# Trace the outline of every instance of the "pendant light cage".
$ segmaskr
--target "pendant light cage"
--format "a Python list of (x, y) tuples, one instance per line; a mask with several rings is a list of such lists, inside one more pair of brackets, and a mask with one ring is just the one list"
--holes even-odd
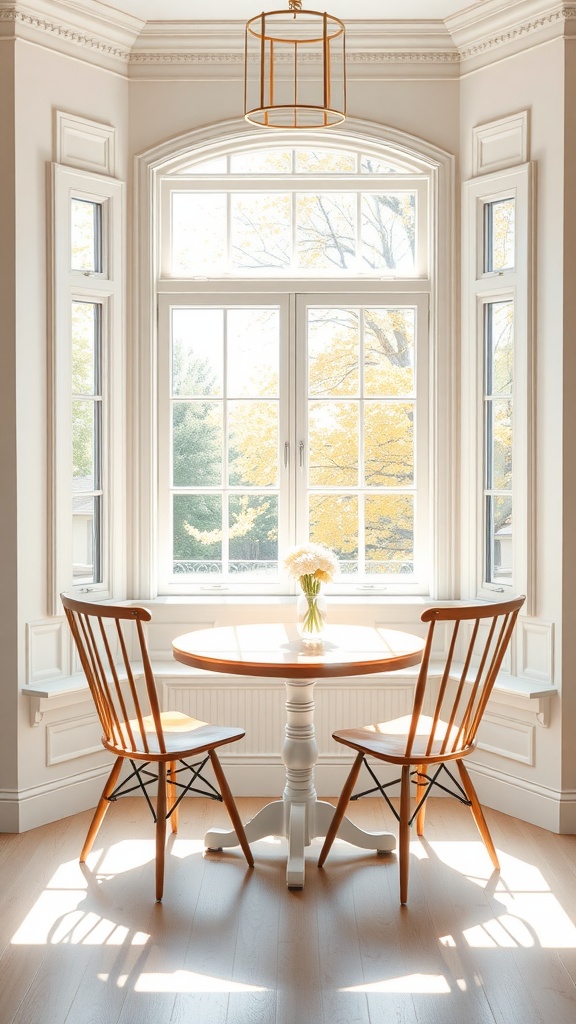
[(346, 113), (345, 26), (341, 20), (325, 13), (301, 9), (301, 0), (289, 0), (291, 9), (263, 13), (247, 21), (245, 37), (245, 117), (248, 122), (265, 127), (291, 129), (331, 127), (344, 121)]

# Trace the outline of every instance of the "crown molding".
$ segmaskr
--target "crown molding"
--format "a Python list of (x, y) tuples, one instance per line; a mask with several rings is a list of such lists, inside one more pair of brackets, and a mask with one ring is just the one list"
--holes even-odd
[(134, 44), (145, 23), (139, 19), (120, 13), (93, 0), (83, 0), (82, 5), (65, 0), (35, 0), (27, 3), (0, 1), (0, 34), (26, 39), (57, 49), (80, 48), (91, 55), (90, 59), (109, 58), (127, 64)]
[[(147, 22), (119, 12), (96, 0), (0, 0), (0, 36), (26, 39), (69, 53), (83, 50), (85, 59), (94, 63), (142, 72), (146, 68), (226, 67), (229, 74), (244, 63), (244, 21), (163, 21)], [(575, 34), (576, 4), (552, 4), (546, 0), (484, 0), (442, 21), (347, 21), (347, 62), (353, 73), (377, 74), (378, 67), (395, 66), (400, 74), (400, 66), (448, 65), (455, 66), (465, 62), (488, 63), (506, 53), (557, 36)]]
[(457, 13), (446, 19), (445, 24), (464, 62), (468, 59), (508, 45), (521, 43), (526, 37), (536, 34), (550, 36), (564, 35), (566, 22), (576, 21), (576, 4), (550, 4), (549, 0), (512, 0), (505, 4), (498, 0), (485, 0), (485, 2)]

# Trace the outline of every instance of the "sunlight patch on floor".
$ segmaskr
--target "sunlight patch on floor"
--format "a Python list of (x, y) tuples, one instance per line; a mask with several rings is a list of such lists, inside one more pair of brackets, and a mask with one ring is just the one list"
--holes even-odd
[(223, 978), (219, 978), (184, 970), (179, 970), (172, 973), (144, 973), (140, 975), (134, 987), (135, 992), (160, 993), (251, 993), (268, 991), (265, 987), (239, 983)]
[(429, 994), (445, 994), (450, 993), (450, 986), (444, 975), (411, 974), (407, 976), (394, 978), (340, 989), (341, 992), (368, 993)]
[(576, 948), (576, 926), (553, 894), (542, 872), (534, 865), (515, 857), (499, 852), (501, 873), (495, 874), (482, 841), (472, 842), (432, 842), (428, 844), (436, 857), (451, 869), (458, 872), (473, 884), (485, 888), (490, 878), (495, 877), (494, 900), (502, 906), (502, 913), (465, 930), (463, 935), (469, 946), (488, 948)]
[[(76, 859), (61, 864), (18, 928), (10, 941), (15, 945), (31, 945), (68, 944), (120, 946), (125, 945), (144, 946), (151, 936), (143, 932), (131, 932), (129, 928), (92, 911), (86, 912), (80, 905), (87, 899), (90, 880), (86, 877), (85, 870)], [(153, 861), (155, 853), (153, 840), (121, 841), (104, 851), (93, 851), (86, 865), (96, 884)]]
[(174, 840), (172, 845), (169, 851), (169, 855), (177, 858), (182, 859), (198, 854), (203, 854), (205, 850), (204, 840), (194, 839), (181, 839), (179, 838)]

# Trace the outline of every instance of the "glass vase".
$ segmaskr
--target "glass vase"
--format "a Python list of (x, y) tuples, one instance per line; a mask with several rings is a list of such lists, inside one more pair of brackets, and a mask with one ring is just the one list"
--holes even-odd
[(297, 602), (297, 628), (299, 635), (305, 642), (314, 643), (321, 640), (326, 622), (326, 600), (324, 594), (320, 591), (315, 594), (308, 594), (303, 591), (299, 595)]

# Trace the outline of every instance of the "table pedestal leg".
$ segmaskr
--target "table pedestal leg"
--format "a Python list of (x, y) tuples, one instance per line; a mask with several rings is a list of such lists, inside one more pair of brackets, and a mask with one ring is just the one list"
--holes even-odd
[[(313, 691), (315, 680), (291, 680), (286, 682), (286, 724), (282, 755), (286, 771), (286, 780), (282, 800), (272, 802), (260, 810), (244, 827), (249, 843), (269, 835), (288, 839), (288, 852), (286, 881), (289, 888), (304, 887), (305, 869), (304, 851), (314, 838), (326, 835), (334, 813), (333, 805), (317, 799), (314, 781), (314, 769), (318, 755), (314, 726), (314, 708)], [(393, 850), (396, 844), (395, 837), (388, 833), (370, 833), (358, 828), (345, 816), (338, 831), (339, 837), (361, 848), (383, 851)], [(209, 850), (238, 845), (236, 832), (213, 829), (205, 835), (205, 845)]]

